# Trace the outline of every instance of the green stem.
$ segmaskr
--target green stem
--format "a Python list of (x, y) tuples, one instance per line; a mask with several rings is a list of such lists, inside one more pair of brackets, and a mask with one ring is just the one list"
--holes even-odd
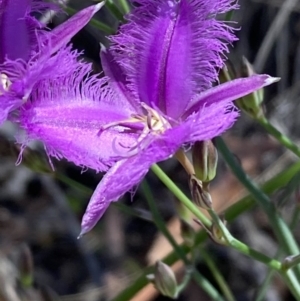
[(106, 0), (106, 1), (105, 5), (112, 15), (118, 20), (122, 22), (124, 21), (123, 14), (115, 4), (113, 0)]
[(205, 226), (210, 227), (211, 225), (211, 221), (200, 211), (199, 210), (197, 206), (193, 204), (191, 200), (188, 198), (186, 196), (178, 187), (164, 172), (157, 164), (153, 164), (155, 165), (152, 165), (151, 169), (155, 174), (165, 185), (177, 198), (180, 201), (201, 221)]
[(121, 6), (124, 14), (128, 14), (130, 11), (130, 7), (127, 1), (128, 0), (119, 0)]
[[(272, 280), (274, 275), (275, 275), (275, 271), (271, 269), (270, 268), (262, 284), (256, 293), (255, 301), (261, 301), (265, 300), (265, 296), (267, 292), (267, 290)], [(293, 214), (290, 225), (290, 229), (293, 230), (294, 230), (296, 226), (299, 219), (300, 213), (299, 207), (297, 207)], [(282, 254), (282, 249), (280, 246), (279, 248), (276, 255), (275, 254), (275, 258), (279, 258)]]
[(230, 233), (225, 226), (218, 217), (213, 211), (210, 211), (211, 214), (213, 212), (213, 220), (216, 222), (218, 218), (219, 222), (218, 224), (220, 227), (222, 232), (226, 237), (229, 242), (230, 246), (244, 254), (255, 259), (264, 263), (271, 268), (278, 271), (285, 281), (285, 282), (296, 299), (296, 300), (300, 300), (300, 288), (299, 283), (293, 272), (284, 270), (284, 265), (275, 259), (269, 257), (248, 247), (248, 246), (232, 237)]
[[(257, 251), (252, 249), (248, 246), (234, 238), (231, 235), (225, 226), (221, 223), (216, 214), (212, 214), (213, 222), (217, 222), (230, 246), (238, 251), (259, 261), (264, 263), (268, 266), (278, 271), (282, 272), (281, 266), (282, 267), (281, 263), (276, 260), (269, 257)], [(276, 225), (276, 229), (281, 235), (278, 236), (286, 245), (286, 247), (294, 247), (289, 239), (287, 242), (284, 235), (290, 235), (294, 241), (294, 239), (288, 227), (287, 226), (277, 213), (275, 209), (271, 211), (272, 207), (267, 196), (261, 191), (248, 179), (247, 175), (243, 172), (244, 179), (247, 179), (247, 185), (252, 188), (254, 188), (257, 195), (264, 197), (262, 204), (266, 207), (267, 212), (270, 216), (270, 220), (274, 222), (274, 228)], [(200, 213), (201, 213), (195, 205), (194, 209), (194, 205), (187, 197), (183, 198), (181, 194), (178, 193), (179, 188), (175, 185), (167, 175), (155, 164), (151, 168), (152, 170), (173, 193), (180, 196), (179, 200), (188, 208), (193, 210), (192, 212), (202, 221)], [(300, 298), (300, 287), (298, 282), (296, 278), (292, 272), (288, 271), (287, 273), (281, 273), (284, 278), (286, 283), (297, 299)], [(228, 151), (232, 157), (231, 154), (228, 149)], [(250, 192), (254, 192), (251, 189)], [(177, 189), (173, 189), (176, 187)]]
[(230, 10), (232, 11), (227, 12), (224, 19), (225, 19), (226, 22), (231, 21), (231, 20), (233, 16), (234, 10)]
[(221, 230), (227, 244), (241, 253), (242, 253), (254, 259), (263, 263), (274, 270), (281, 271), (282, 265), (280, 262), (274, 259), (269, 257), (264, 254), (257, 251), (249, 247), (249, 246), (234, 238), (221, 220), (214, 210), (210, 209), (208, 211), (215, 225), (217, 225), (220, 230)]
[[(255, 297), (255, 301), (263, 301), (265, 300), (265, 296), (267, 292), (267, 290), (271, 282), (274, 275), (275, 275), (275, 271), (273, 269), (269, 269), (269, 270), (262, 284), (259, 289), (256, 293)], [(278, 254), (279, 256), (279, 253)]]
[[(143, 191), (147, 201), (152, 214), (154, 222), (158, 228), (167, 239), (172, 246), (174, 250), (177, 254), (179, 258), (183, 261), (188, 268), (192, 268), (192, 263), (188, 259), (185, 252), (182, 249), (177, 243), (174, 238), (166, 227), (165, 222), (161, 216), (154, 201), (154, 199), (150, 188), (145, 179), (141, 185)], [(213, 300), (218, 301), (224, 301), (222, 297), (214, 287), (210, 283), (207, 279), (196, 270), (193, 270), (192, 276), (194, 280)], [(188, 285), (185, 281), (180, 288), (181, 291), (184, 285)]]
[[(287, 184), (293, 177), (296, 174), (300, 171), (300, 162), (297, 162), (284, 171), (274, 177), (263, 185), (264, 192), (271, 194), (277, 189), (279, 189)], [(130, 285), (111, 301), (124, 301), (131, 300), (136, 293), (145, 287), (148, 283), (146, 276), (154, 272), (154, 267), (152, 266), (145, 269), (143, 273)], [(232, 221), (238, 217), (239, 215), (253, 207), (255, 203), (254, 199), (250, 195), (245, 197), (237, 203), (231, 206), (225, 213), (226, 219), (228, 222)], [(161, 260), (168, 265), (172, 265), (179, 259), (177, 253), (174, 251)], [(203, 243), (207, 236), (204, 231), (201, 231), (196, 234), (195, 242), (195, 246)], [(190, 246), (183, 245), (182, 250), (187, 254), (192, 251)]]
[(300, 290), (299, 285), (298, 278), (296, 278), (295, 274), (290, 270), (286, 272), (282, 272), (281, 275), (285, 281), (290, 291), (293, 295), (297, 301), (300, 301)]
[(263, 126), (267, 131), (270, 134), (281, 144), (291, 151), (297, 156), (300, 157), (300, 148), (288, 137), (275, 128), (268, 120), (268, 119), (264, 117), (259, 117), (261, 118), (254, 119), (256, 120), (260, 123), (259, 124)]
[[(295, 175), (299, 173), (300, 169), (300, 161), (298, 161), (285, 170), (280, 173), (262, 185), (260, 189), (266, 194), (270, 195), (276, 191), (287, 185), (295, 176)], [(234, 219), (238, 215), (246, 211), (251, 209), (255, 204), (255, 200), (251, 194), (246, 196), (230, 207), (225, 213), (225, 220), (230, 221)]]
[[(273, 230), (280, 244), (285, 252), (290, 255), (295, 255), (300, 253), (298, 246), (294, 238), (292, 233), (287, 225), (279, 214), (274, 206), (270, 201), (269, 197), (258, 188), (247, 175), (229, 150), (224, 142), (221, 137), (217, 137), (215, 140), (216, 145), (221, 154), (228, 165), (237, 178), (246, 188), (253, 196), (257, 203), (262, 207), (264, 211), (267, 215), (270, 222)], [(292, 278), (293, 284), (297, 287), (296, 291), (300, 292), (300, 287), (299, 282)], [(298, 266), (294, 269), (298, 279), (300, 279), (300, 267)], [(287, 273), (288, 276), (292, 275), (292, 273)]]
[[(92, 25), (98, 29), (108, 34), (114, 34), (115, 32), (115, 30), (106, 24), (99, 21), (94, 18), (93, 17), (90, 21), (91, 26)], [(68, 14), (73, 15), (78, 12), (76, 10), (68, 6), (63, 9), (68, 13)]]
[(185, 275), (183, 279), (180, 284), (177, 285), (177, 289), (176, 296), (178, 297), (184, 290), (190, 282), (192, 274), (193, 271), (188, 271), (190, 270), (186, 271)]
[(257, 202), (263, 209), (267, 215), (274, 231), (281, 246), (282, 245), (285, 252), (290, 255), (295, 255), (300, 253), (298, 246), (289, 228), (282, 218), (278, 213), (267, 195), (256, 186), (256, 185), (248, 176), (243, 170), (224, 142), (221, 137), (215, 138), (216, 145), (221, 154), (228, 165), (237, 178), (246, 188), (253, 196)]
[[(210, 291), (213, 293), (209, 296), (214, 300), (217, 301), (224, 301), (223, 297), (221, 296), (217, 290), (213, 287), (211, 286), (210, 281), (209, 283), (205, 277), (204, 277), (199, 273), (194, 273), (193, 276), (193, 278), (198, 285), (204, 289), (207, 293), (207, 291)], [(212, 292), (212, 287), (215, 290)]]
[[(221, 229), (229, 245), (238, 251), (255, 259), (263, 263), (272, 268), (277, 270), (281, 270), (281, 263), (253, 249), (234, 238), (231, 235), (225, 226), (220, 221), (217, 215), (210, 210), (209, 213), (211, 213), (214, 221)], [(174, 183), (164, 172), (158, 165), (154, 164), (151, 168), (156, 175), (183, 204), (198, 218), (203, 222), (206, 226), (211, 227), (212, 224), (210, 220), (205, 217), (203, 220), (203, 213), (199, 211), (199, 210), (183, 193)]]
[(228, 285), (223, 276), (220, 272), (218, 268), (211, 257), (209, 253), (203, 248), (201, 250), (201, 254), (204, 260), (211, 272), (216, 281), (220, 288), (220, 289), (225, 297), (228, 301), (235, 301), (234, 295)]

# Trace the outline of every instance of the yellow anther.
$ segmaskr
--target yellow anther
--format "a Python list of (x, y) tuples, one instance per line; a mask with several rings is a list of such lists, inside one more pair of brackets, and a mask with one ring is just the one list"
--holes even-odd
[(99, 135), (105, 130), (115, 127), (121, 126), (127, 128), (134, 129), (134, 127), (131, 127), (130, 124), (136, 124), (138, 123), (144, 126), (141, 133), (142, 138), (149, 133), (154, 133), (159, 134), (163, 133), (166, 129), (170, 128), (170, 125), (165, 118), (161, 116), (158, 112), (151, 108), (142, 102), (142, 106), (145, 110), (147, 114), (144, 115), (140, 114), (132, 114), (130, 118), (113, 122), (103, 125), (99, 131)]
[(155, 110), (144, 103), (142, 103), (142, 107), (144, 108), (148, 115), (144, 116), (145, 120), (145, 125), (144, 130), (146, 129), (150, 132), (154, 133), (159, 134), (163, 133), (166, 129), (170, 128), (170, 125), (167, 120), (156, 111)]
[[(148, 139), (149, 135), (160, 135), (166, 130), (172, 128), (169, 122), (155, 110), (144, 103), (142, 103), (141, 106), (145, 110), (145, 114), (133, 114), (127, 119), (114, 122), (102, 126), (97, 135), (101, 135), (102, 132), (108, 129), (116, 127), (122, 127), (130, 130), (134, 132), (138, 135), (134, 144), (130, 146), (126, 146), (127, 149), (126, 156), (132, 155), (136, 154), (139, 149), (142, 149), (148, 145), (152, 138)], [(135, 123), (138, 126), (134, 126)], [(120, 145), (124, 147), (121, 143)]]

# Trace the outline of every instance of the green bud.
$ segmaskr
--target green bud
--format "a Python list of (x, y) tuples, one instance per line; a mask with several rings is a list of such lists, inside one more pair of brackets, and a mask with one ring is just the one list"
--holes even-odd
[(154, 284), (156, 288), (162, 295), (175, 299), (177, 296), (177, 282), (174, 273), (171, 268), (167, 265), (160, 261), (158, 261), (155, 266), (155, 268), (154, 275), (148, 275), (147, 278)]
[(196, 177), (203, 182), (210, 182), (215, 178), (216, 174), (218, 155), (217, 151), (214, 145), (210, 139), (206, 141), (200, 141), (195, 143), (192, 148), (192, 159)]
[(195, 175), (191, 175), (190, 177), (189, 184), (193, 202), (198, 206), (205, 209), (211, 209), (212, 207), (212, 201), (211, 196), (206, 187), (206, 189), (204, 189), (203, 184)]
[(282, 263), (282, 268), (285, 272), (286, 271), (295, 266), (299, 264), (300, 262), (300, 256), (299, 254), (297, 255), (292, 255), (285, 258)]
[[(249, 115), (254, 118), (258, 118), (262, 116), (263, 116), (263, 109), (261, 104), (262, 104), (264, 97), (264, 89), (260, 89), (250, 94), (245, 96), (240, 99), (236, 100), (236, 105), (242, 110)], [(242, 66), (242, 76), (245, 77), (249, 77), (255, 74), (253, 67), (245, 57), (243, 57)]]

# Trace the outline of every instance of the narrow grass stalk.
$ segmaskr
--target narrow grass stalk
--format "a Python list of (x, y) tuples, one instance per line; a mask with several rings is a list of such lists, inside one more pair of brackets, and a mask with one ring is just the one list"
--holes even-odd
[(266, 131), (276, 139), (280, 144), (284, 146), (291, 151), (297, 156), (300, 157), (300, 148), (288, 137), (275, 128), (268, 120), (267, 118), (263, 117), (255, 119), (260, 125), (264, 127)]
[(130, 7), (127, 0), (119, 0), (120, 5), (122, 8), (122, 10), (124, 14), (128, 14), (130, 11)]
[[(251, 249), (246, 245), (232, 237), (230, 233), (225, 226), (218, 216), (213, 210), (208, 210), (213, 220), (218, 226), (221, 230), (225, 238), (229, 245), (243, 253), (253, 258), (263, 262), (267, 257), (263, 254)], [(284, 265), (275, 259), (271, 259), (270, 263), (266, 263), (268, 266), (279, 272), (292, 293), (296, 299), (296, 300), (300, 300), (300, 288), (299, 283), (297, 279), (292, 271), (287, 271), (284, 269)], [(249, 252), (249, 254), (246, 253)]]
[(219, 137), (215, 139), (216, 145), (219, 151), (230, 168), (237, 178), (253, 196), (256, 201), (260, 205), (267, 215), (269, 219), (273, 229), (280, 243), (283, 247), (286, 253), (290, 255), (295, 255), (300, 253), (298, 246), (289, 228), (278, 213), (267, 195), (256, 186), (243, 170), (240, 165), (232, 154), (227, 147), (222, 138)]
[[(267, 292), (269, 286), (275, 274), (275, 271), (271, 269), (270, 268), (263, 282), (260, 287), (257, 291), (255, 295), (255, 301), (263, 301), (265, 300), (265, 296)], [(300, 213), (300, 208), (298, 207), (297, 207), (293, 214), (290, 225), (290, 229), (293, 230), (296, 226), (299, 219)], [(276, 255), (275, 254), (275, 258), (280, 258), (280, 257), (282, 254), (282, 249), (280, 246), (279, 248)]]
[(223, 276), (220, 272), (214, 261), (208, 252), (203, 248), (201, 248), (201, 254), (206, 264), (210, 270), (212, 274), (220, 289), (225, 297), (227, 301), (235, 301), (234, 295), (233, 294), (230, 288), (225, 280)]
[[(267, 215), (273, 230), (278, 240), (284, 251), (289, 255), (296, 255), (300, 253), (299, 248), (295, 239), (291, 231), (287, 225), (279, 214), (267, 195), (261, 190), (256, 185), (248, 176), (237, 161), (230, 151), (221, 137), (217, 137), (215, 140), (216, 145), (219, 151), (230, 168), (236, 177), (251, 194)], [(298, 265), (295, 270), (298, 279), (300, 279), (300, 268)], [(300, 286), (299, 291), (300, 293)]]
[(275, 271), (271, 269), (270, 268), (262, 284), (257, 292), (256, 291), (255, 297), (255, 301), (263, 301), (265, 300), (265, 296), (267, 292), (269, 286), (275, 274)]
[(106, 0), (106, 1), (105, 5), (112, 15), (118, 20), (122, 22), (124, 21), (123, 14), (114, 2), (113, 0)]

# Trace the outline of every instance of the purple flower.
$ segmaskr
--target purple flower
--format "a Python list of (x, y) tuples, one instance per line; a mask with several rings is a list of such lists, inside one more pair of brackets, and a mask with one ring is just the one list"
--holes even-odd
[(30, 95), (38, 83), (46, 79), (60, 78), (74, 73), (77, 68), (77, 54), (71, 51), (70, 47), (66, 47), (72, 36), (78, 32), (103, 5), (103, 3), (86, 9), (74, 16), (64, 23), (50, 32), (43, 24), (33, 17), (34, 13), (45, 11), (47, 9), (59, 9), (52, 4), (46, 3), (40, 0), (0, 0), (0, 110), (0, 124), (4, 122), (8, 117), (9, 113), (17, 109), (30, 98)]
[(180, 147), (192, 145), (195, 141), (208, 140), (219, 135), (232, 126), (238, 115), (232, 101), (272, 83), (278, 80), (266, 75), (259, 75), (236, 80), (214, 87), (218, 80), (218, 70), (224, 66), (225, 53), (229, 51), (227, 45), (236, 40), (232, 29), (228, 24), (216, 20), (216, 15), (237, 8), (232, 0), (134, 0), (137, 6), (128, 17), (128, 23), (120, 27), (119, 34), (111, 38), (112, 44), (109, 50), (102, 48), (101, 59), (106, 77), (100, 80), (94, 77), (86, 81), (78, 88), (79, 84), (84, 77), (84, 72), (80, 71), (70, 79), (66, 79), (62, 82), (55, 81), (51, 83), (53, 90), (40, 89), (42, 95), (37, 94), (23, 109), (19, 121), (28, 134), (28, 139), (39, 139), (43, 141), (50, 155), (67, 158), (79, 165), (101, 170), (111, 167), (95, 190), (82, 221), (82, 234), (87, 232), (96, 224), (112, 201), (116, 201), (125, 193), (138, 184), (153, 164), (171, 157)]

